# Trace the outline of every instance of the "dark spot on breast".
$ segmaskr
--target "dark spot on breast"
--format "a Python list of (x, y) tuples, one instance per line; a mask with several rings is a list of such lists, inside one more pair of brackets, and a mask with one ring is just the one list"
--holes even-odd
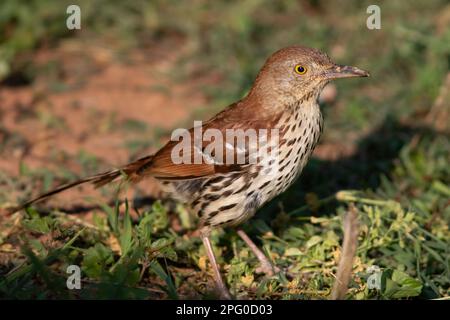
[(281, 172), (283, 172), (287, 165), (288, 166), (289, 165), (291, 161), (289, 160), (287, 163), (282, 166), (279, 170)]
[(199, 211), (204, 211), (206, 208), (210, 203), (211, 202), (206, 201), (204, 202), (203, 202), (201, 206)]
[(218, 210), (211, 212), (208, 217), (208, 219), (210, 219), (216, 216), (220, 211)]
[(310, 148), (310, 142), (308, 142), (305, 148), (305, 150), (309, 150)]
[(267, 181), (259, 187), (261, 188), (259, 189), (264, 189), (264, 187), (265, 187), (272, 181), (268, 180), (270, 181)]
[(292, 152), (292, 149), (290, 149), (287, 154), (286, 157), (286, 158), (289, 157)]
[(232, 222), (233, 221), (235, 220), (233, 219), (229, 219), (225, 221), (220, 224), (227, 224)]
[(229, 190), (225, 191), (222, 195), (223, 197), (227, 197), (231, 195), (233, 192), (233, 190)]
[(237, 194), (242, 192), (248, 188), (249, 186), (249, 184), (244, 184), (243, 186), (234, 192), (233, 193), (233, 194)]
[(243, 172), (236, 172), (232, 174), (231, 174), (226, 181), (224, 181), (222, 186), (226, 186), (230, 184), (232, 182), (238, 178), (243, 175)]
[(233, 208), (237, 205), (237, 203), (233, 203), (235, 204), (226, 205), (219, 208), (218, 211), (224, 211), (229, 210)]
[(200, 202), (200, 198), (196, 198), (191, 204), (192, 207), (194, 207)]
[(219, 186), (221, 185), (218, 186), (214, 186), (210, 188), (211, 193), (212, 192), (216, 192), (219, 191), (223, 189), (223, 186)]
[(213, 178), (208, 181), (209, 184), (214, 184), (220, 182), (226, 178), (225, 176), (220, 176)]
[(220, 194), (209, 194), (205, 196), (204, 199), (210, 201), (214, 201), (219, 199), (222, 195)]

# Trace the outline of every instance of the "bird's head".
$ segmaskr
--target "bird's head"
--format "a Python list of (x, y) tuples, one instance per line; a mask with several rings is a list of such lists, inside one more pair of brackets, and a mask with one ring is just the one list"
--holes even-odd
[(339, 65), (335, 63), (324, 53), (316, 49), (299, 46), (292, 46), (280, 50), (274, 53), (266, 62), (257, 77), (249, 95), (258, 95), (261, 99), (265, 97), (271, 100), (278, 100), (288, 104), (301, 100), (310, 99), (317, 99), (321, 91), (326, 84), (333, 79), (355, 77), (368, 77), (369, 73), (356, 67)]

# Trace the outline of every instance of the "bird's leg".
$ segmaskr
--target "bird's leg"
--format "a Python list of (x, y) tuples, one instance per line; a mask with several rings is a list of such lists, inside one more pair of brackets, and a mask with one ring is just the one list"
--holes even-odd
[(277, 271), (278, 273), (279, 269), (273, 266), (271, 262), (269, 260), (265, 255), (249, 237), (242, 229), (238, 229), (240, 230), (237, 230), (237, 234), (241, 237), (255, 255), (259, 261), (260, 263), (260, 267), (261, 271), (265, 273), (268, 276), (273, 276)]
[(214, 279), (216, 283), (217, 288), (222, 298), (227, 300), (231, 300), (231, 297), (229, 292), (224, 283), (220, 273), (218, 265), (216, 261), (214, 253), (208, 236), (204, 235), (202, 235), (202, 240), (204, 245), (209, 259), (213, 269), (214, 275)]

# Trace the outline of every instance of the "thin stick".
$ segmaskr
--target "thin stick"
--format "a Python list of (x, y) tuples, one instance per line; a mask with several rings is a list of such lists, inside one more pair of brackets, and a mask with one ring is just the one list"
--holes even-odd
[(357, 240), (359, 231), (357, 209), (352, 203), (350, 209), (344, 219), (344, 237), (341, 255), (336, 276), (331, 295), (331, 299), (336, 300), (340, 300), (344, 299), (346, 294), (351, 277), (353, 265), (353, 261), (357, 250)]
[(274, 268), (272, 264), (266, 256), (256, 245), (241, 228), (237, 232), (237, 233), (244, 241), (248, 246), (260, 262), (263, 273), (264, 272), (269, 276), (273, 276), (275, 272)]

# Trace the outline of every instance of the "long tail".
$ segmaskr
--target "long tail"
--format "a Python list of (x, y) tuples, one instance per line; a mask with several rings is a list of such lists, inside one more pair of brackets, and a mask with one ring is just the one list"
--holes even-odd
[(42, 194), (18, 206), (7, 209), (7, 213), (11, 214), (23, 209), (31, 205), (42, 201), (54, 195), (66, 190), (82, 184), (89, 183), (93, 184), (96, 189), (114, 181), (125, 180), (134, 183), (138, 182), (143, 176), (139, 174), (139, 170), (143, 165), (147, 166), (152, 160), (152, 156), (148, 156), (139, 159), (122, 167), (122, 168), (109, 171), (88, 177), (69, 183), (60, 186), (48, 192)]

